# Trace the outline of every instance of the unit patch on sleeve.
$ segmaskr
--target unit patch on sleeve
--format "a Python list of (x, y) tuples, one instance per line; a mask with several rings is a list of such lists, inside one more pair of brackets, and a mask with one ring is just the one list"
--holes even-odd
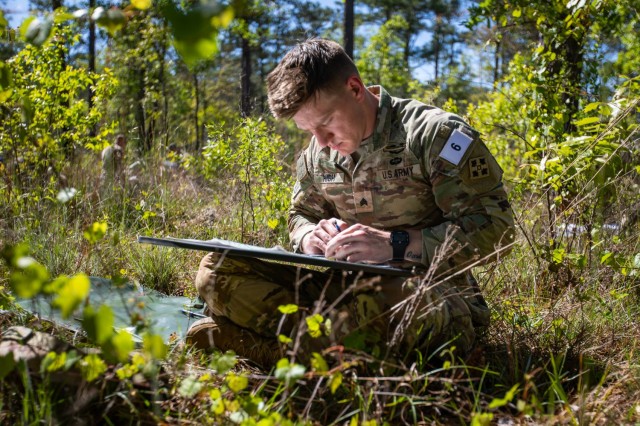
[(485, 157), (478, 157), (469, 160), (470, 176), (471, 179), (479, 179), (490, 176), (490, 170), (487, 161)]
[(463, 133), (456, 128), (451, 134), (445, 144), (439, 156), (452, 164), (458, 166), (467, 150), (473, 141), (471, 137)]

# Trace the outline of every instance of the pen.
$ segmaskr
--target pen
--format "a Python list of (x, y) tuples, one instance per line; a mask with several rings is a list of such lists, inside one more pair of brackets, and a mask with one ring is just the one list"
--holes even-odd
[(340, 226), (338, 224), (336, 220), (334, 220), (333, 223), (338, 232), (341, 232)]

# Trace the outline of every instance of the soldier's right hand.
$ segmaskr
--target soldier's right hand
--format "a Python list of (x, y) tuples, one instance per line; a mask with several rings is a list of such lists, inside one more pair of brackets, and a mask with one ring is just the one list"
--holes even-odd
[(324, 254), (326, 249), (327, 243), (335, 236), (348, 227), (348, 223), (336, 218), (332, 218), (330, 219), (323, 219), (316, 225), (312, 231), (305, 235), (301, 243), (302, 251), (307, 254)]

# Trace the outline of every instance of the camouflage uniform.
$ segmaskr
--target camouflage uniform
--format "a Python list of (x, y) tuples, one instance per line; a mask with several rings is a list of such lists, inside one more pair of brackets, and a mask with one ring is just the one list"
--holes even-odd
[[(355, 156), (343, 157), (336, 151), (319, 147), (314, 139), (298, 160), (297, 173), (289, 219), (289, 229), (294, 250), (299, 251), (302, 239), (322, 219), (337, 217), (350, 224), (359, 223), (383, 230), (421, 229), (423, 240), (421, 263), (425, 270), (424, 275), (407, 280), (393, 277), (360, 277), (360, 282), (372, 284), (351, 292), (335, 306), (330, 339), (339, 343), (356, 335), (355, 330), (365, 337), (365, 346), (390, 349), (399, 353), (415, 347), (424, 351), (455, 339), (459, 351), (463, 353), (470, 349), (475, 337), (474, 326), (489, 324), (489, 311), (477, 288), (476, 279), (464, 268), (492, 260), (497, 247), (508, 245), (513, 237), (512, 213), (501, 181), (502, 171), (476, 132), (459, 117), (416, 101), (391, 97), (381, 86), (368, 88), (380, 98), (374, 134), (363, 142)], [(297, 302), (302, 306), (312, 307), (325, 283), (325, 302), (330, 305), (354, 278), (336, 273), (332, 277), (315, 274), (311, 285), (304, 283), (294, 286), (301, 275), (293, 268), (261, 262), (227, 261), (216, 264), (221, 258), (217, 255), (209, 255), (202, 262), (197, 282), (198, 289), (215, 313), (227, 316), (240, 325), (273, 337), (280, 316), (276, 310), (278, 305)], [(255, 262), (263, 264), (257, 269)]]
[(101, 180), (103, 184), (113, 184), (124, 185), (124, 149), (116, 143), (112, 144), (103, 149), (101, 156), (102, 164)]

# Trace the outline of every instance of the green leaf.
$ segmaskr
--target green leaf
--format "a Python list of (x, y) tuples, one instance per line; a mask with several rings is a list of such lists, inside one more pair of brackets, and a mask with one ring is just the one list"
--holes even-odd
[(92, 19), (101, 27), (106, 29), (111, 36), (113, 36), (117, 30), (123, 27), (126, 22), (126, 16), (123, 11), (118, 8), (113, 7), (107, 10), (102, 7), (97, 7), (94, 11), (92, 15)]
[(141, 10), (145, 10), (149, 9), (152, 5), (152, 0), (131, 0), (131, 5), (135, 8)]
[(191, 398), (198, 394), (202, 389), (205, 384), (201, 382), (194, 376), (189, 376), (182, 381), (178, 389), (178, 393), (182, 396), (187, 398)]
[(213, 17), (211, 20), (212, 24), (215, 28), (227, 28), (231, 23), (235, 15), (233, 7), (228, 7), (218, 15)]
[(292, 342), (293, 340), (289, 337), (285, 335), (280, 334), (279, 336), (278, 334), (278, 341), (284, 344), (287, 344)]
[(516, 383), (510, 390), (506, 392), (504, 398), (496, 398), (491, 401), (489, 405), (489, 408), (497, 408), (502, 407), (506, 405), (513, 400), (514, 396), (520, 386)]
[(20, 33), (22, 37), (26, 42), (34, 45), (40, 47), (47, 41), (51, 34), (53, 26), (53, 18), (49, 16), (42, 18), (31, 16), (23, 22), (20, 28)]
[(612, 260), (613, 253), (608, 251), (601, 256), (600, 260), (601, 264), (604, 264), (609, 265), (613, 259)]
[(187, 64), (193, 65), (200, 60), (210, 58), (218, 52), (218, 44), (217, 40), (219, 29), (230, 21), (228, 9), (223, 9), (219, 4), (209, 3), (198, 4), (185, 12), (177, 8), (173, 2), (164, 2), (162, 12), (169, 22), (172, 30), (174, 47)]
[(53, 18), (54, 23), (58, 24), (61, 23), (71, 20), (75, 18), (75, 15), (67, 12), (62, 9), (56, 9)]
[(58, 354), (55, 352), (50, 352), (46, 354), (46, 355), (41, 364), (40, 369), (42, 373), (47, 372), (53, 372), (64, 369), (66, 362), (67, 353), (65, 352)]
[(52, 281), (45, 283), (41, 291), (45, 294), (57, 294), (64, 285), (69, 279), (66, 275), (62, 275), (57, 277)]
[(29, 256), (24, 256), (17, 259), (18, 267), (20, 269), (12, 273), (10, 277), (10, 284), (13, 291), (18, 297), (27, 299), (36, 296), (41, 290), (50, 277), (46, 268)]
[(590, 124), (597, 123), (600, 121), (599, 117), (586, 117), (574, 123), (578, 127)]
[(283, 381), (288, 385), (304, 376), (305, 371), (306, 371), (304, 366), (297, 364), (290, 364), (289, 360), (285, 358), (278, 361), (274, 374), (277, 379)]
[(15, 367), (17, 363), (15, 361), (14, 356), (12, 352), (3, 355), (5, 356), (0, 356), (0, 380), (3, 380), (6, 376), (12, 372)]
[(59, 308), (64, 319), (68, 318), (80, 304), (85, 300), (89, 293), (90, 289), (90, 280), (85, 274), (79, 273), (68, 280), (58, 292), (58, 297), (53, 301), (52, 306)]
[(0, 61), (0, 103), (2, 103), (9, 99), (12, 93), (13, 79), (11, 68), (9, 65), (2, 61)]
[(563, 248), (557, 248), (553, 250), (552, 255), (552, 259), (553, 263), (558, 264), (562, 264), (563, 261), (565, 256), (565, 249)]
[(135, 346), (132, 335), (127, 331), (123, 329), (118, 331), (111, 339), (111, 345), (113, 352), (115, 356), (119, 362), (126, 362), (129, 358), (129, 354), (133, 351)]
[(582, 112), (587, 113), (598, 108), (601, 104), (600, 102), (595, 102), (591, 103), (587, 104)]
[(342, 383), (343, 379), (343, 376), (341, 372), (337, 372), (333, 374), (332, 374), (330, 379), (329, 382), (329, 387), (332, 394), (336, 394), (335, 393)]
[(154, 359), (160, 360), (165, 358), (167, 354), (167, 347), (164, 342), (160, 335), (146, 333), (143, 338), (143, 347), (146, 353), (147, 353)]
[(522, 10), (520, 9), (515, 9), (514, 11), (513, 9), (512, 16), (515, 18), (519, 18), (522, 14)]
[(98, 354), (90, 354), (85, 356), (80, 363), (80, 367), (83, 378), (88, 382), (92, 382), (106, 372), (107, 368), (106, 364)]
[(491, 423), (494, 417), (493, 413), (474, 413), (472, 418), (471, 425), (472, 426), (487, 426), (491, 425)]
[(114, 314), (110, 307), (106, 305), (101, 305), (97, 312), (96, 312), (92, 306), (88, 306), (84, 309), (83, 316), (83, 328), (87, 333), (88, 337), (96, 343), (101, 345), (111, 338), (114, 333), (113, 327), (114, 323)]
[(292, 314), (298, 312), (299, 307), (297, 305), (293, 304), (288, 304), (286, 305), (282, 305), (278, 306), (278, 310), (283, 314)]
[(7, 20), (4, 16), (4, 13), (1, 9), (0, 11), (0, 35), (3, 35), (4, 31), (8, 25), (8, 21)]
[(228, 351), (213, 358), (209, 366), (213, 370), (214, 370), (220, 374), (223, 374), (232, 369), (236, 365), (237, 361), (237, 357), (233, 351)]
[(105, 236), (108, 227), (106, 222), (95, 222), (86, 229), (83, 234), (84, 238), (92, 244), (94, 244), (101, 240)]
[(5, 261), (13, 268), (18, 268), (18, 259), (29, 256), (29, 246), (24, 243), (20, 243), (16, 245), (8, 245), (4, 246), (0, 252), (0, 254)]
[(326, 372), (329, 370), (328, 365), (326, 361), (322, 356), (320, 353), (314, 352), (312, 353), (311, 362), (311, 366), (314, 371), (319, 372)]
[(318, 314), (314, 314), (314, 315), (306, 317), (305, 320), (308, 328), (308, 332), (312, 337), (316, 338), (321, 336), (322, 332), (321, 328), (323, 320), (324, 320), (322, 316)]
[(231, 371), (226, 378), (227, 385), (234, 393), (238, 393), (245, 389), (248, 385), (248, 380), (246, 376), (241, 375), (237, 375)]
[(629, 295), (629, 293), (623, 292), (619, 292), (619, 291), (615, 289), (611, 289), (609, 293), (614, 299), (618, 301), (627, 298)]

